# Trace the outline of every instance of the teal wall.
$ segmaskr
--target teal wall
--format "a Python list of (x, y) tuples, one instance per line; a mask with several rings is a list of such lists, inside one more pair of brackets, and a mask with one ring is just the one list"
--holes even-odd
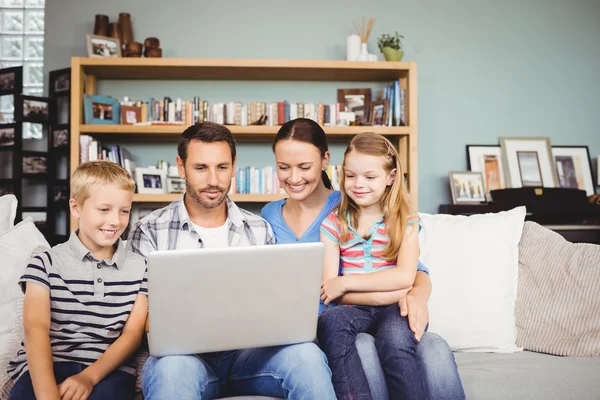
[[(556, 145), (588, 145), (594, 159), (600, 152), (600, 0), (530, 0), (524, 1), (458, 0), (314, 1), (293, 2), (266, 0), (245, 1), (139, 0), (46, 0), (45, 71), (62, 68), (70, 65), (70, 57), (86, 55), (85, 34), (93, 30), (94, 14), (103, 13), (116, 20), (119, 12), (131, 12), (135, 39), (140, 41), (149, 36), (159, 37), (165, 57), (262, 58), (277, 59), (345, 59), (345, 37), (352, 32), (352, 19), (364, 15), (377, 19), (368, 45), (371, 52), (377, 52), (376, 38), (380, 33), (398, 31), (405, 36), (405, 61), (416, 61), (418, 68), (419, 146), (419, 210), (435, 213), (439, 204), (450, 201), (447, 172), (466, 168), (466, 144), (497, 144), (499, 136), (548, 136)], [(107, 82), (100, 86), (101, 93), (116, 96), (144, 97), (165, 95), (187, 97), (198, 95), (210, 101), (285, 100), (296, 102), (317, 100), (335, 102), (335, 89), (343, 83), (310, 84), (226, 82), (136, 82), (125, 86), (118, 82)], [(159, 159), (174, 160), (175, 145), (130, 145), (142, 166)], [(240, 165), (269, 165), (272, 158), (268, 144), (240, 146)], [(333, 145), (334, 161), (339, 163), (344, 144)]]

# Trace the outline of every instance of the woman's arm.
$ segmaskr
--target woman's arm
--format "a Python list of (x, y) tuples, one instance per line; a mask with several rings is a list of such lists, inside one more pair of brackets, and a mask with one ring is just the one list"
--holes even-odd
[(343, 286), (344, 292), (368, 292), (385, 291), (383, 292), (405, 289), (414, 284), (419, 253), (418, 230), (418, 225), (414, 224), (407, 228), (397, 258), (397, 267), (373, 273), (361, 275), (351, 275), (343, 277)]
[(53, 360), (49, 336), (50, 326), (50, 293), (47, 288), (35, 283), (27, 282), (24, 301), (23, 317), (25, 340), (24, 340), (28, 365), (35, 395), (39, 399), (60, 399), (59, 393), (55, 378), (53, 367)]
[(412, 286), (408, 288), (400, 290), (385, 292), (347, 292), (338, 299), (338, 304), (353, 305), (380, 306), (387, 306), (399, 302), (401, 298), (405, 297), (412, 288)]
[(430, 278), (425, 272), (419, 271), (416, 277), (414, 287), (408, 294), (399, 301), (399, 304), (402, 316), (407, 316), (410, 328), (415, 335), (416, 340), (419, 341), (423, 335), (426, 327), (429, 321), (428, 307), (427, 304), (432, 291), (432, 284)]
[(104, 353), (98, 360), (78, 374), (69, 378), (59, 385), (59, 389), (61, 396), (71, 392), (75, 393), (80, 390), (84, 390), (89, 395), (96, 384), (126, 361), (140, 346), (145, 330), (145, 325), (148, 307), (146, 295), (138, 294), (135, 302), (126, 323), (120, 336)]

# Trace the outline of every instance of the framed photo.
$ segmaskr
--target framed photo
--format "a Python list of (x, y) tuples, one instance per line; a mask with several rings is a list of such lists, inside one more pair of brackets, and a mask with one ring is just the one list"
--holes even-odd
[(84, 120), (85, 124), (120, 124), (120, 105), (117, 99), (108, 96), (88, 95), (84, 95)]
[(69, 132), (68, 128), (59, 128), (61, 129), (54, 128), (52, 131), (52, 144), (54, 148), (63, 148), (68, 147), (69, 137)]
[(49, 103), (48, 98), (33, 96), (20, 95), (15, 97), (15, 118), (17, 118), (16, 116), (22, 115), (22, 122), (41, 123), (47, 122), (49, 117)]
[(48, 173), (48, 168), (47, 163), (48, 159), (47, 156), (44, 156), (36, 154), (24, 154), (22, 158), (22, 170), (23, 174), (30, 174), (39, 175)]
[(122, 56), (121, 49), (121, 41), (117, 38), (107, 37), (98, 35), (88, 34), (86, 35), (87, 43), (88, 57), (111, 58), (118, 58)]
[(488, 200), (491, 200), (490, 191), (493, 190), (504, 189), (506, 185), (501, 149), (499, 145), (467, 145), (467, 161), (468, 169), (473, 172), (481, 172), (484, 177), (486, 192), (488, 196)]
[(56, 203), (61, 202), (65, 202), (69, 200), (69, 189), (68, 185), (55, 185), (53, 188), (53, 201)]
[(137, 167), (135, 170), (137, 189), (138, 193), (143, 194), (163, 194), (167, 193), (167, 174), (165, 170), (154, 168), (143, 168)]
[(554, 187), (558, 187), (558, 182), (554, 160), (551, 147), (550, 139), (546, 137), (500, 137), (500, 143), (507, 187), (516, 188), (527, 186)]
[(357, 88), (355, 89), (338, 89), (337, 93), (338, 97), (338, 102), (340, 105), (340, 111), (351, 112), (355, 112), (355, 124), (362, 125), (368, 125), (369, 121), (369, 113), (371, 106), (371, 88)]
[(141, 107), (121, 105), (121, 124), (131, 125), (136, 123), (141, 122)]
[(482, 172), (462, 171), (449, 171), (449, 178), (453, 204), (457, 205), (462, 204), (481, 204), (486, 202), (486, 193)]
[(51, 95), (56, 95), (69, 94), (70, 89), (71, 71), (70, 67), (58, 70), (50, 71), (49, 74), (49, 78), (50, 84), (49, 91)]
[(184, 193), (186, 190), (186, 186), (185, 179), (172, 177), (168, 177), (167, 180), (167, 184), (168, 192), (171, 193)]
[(10, 147), (15, 145), (16, 127), (12, 124), (10, 125), (0, 125), (0, 147)]
[(592, 164), (588, 146), (552, 146), (552, 151), (556, 165), (556, 169), (560, 188), (572, 188), (586, 190), (587, 197), (596, 193), (595, 187), (592, 174)]
[(22, 93), (23, 79), (23, 69), (22, 65), (17, 67), (5, 68), (0, 70), (0, 95), (14, 94), (18, 94)]
[(377, 126), (386, 126), (388, 122), (389, 103), (389, 99), (384, 99), (382, 100), (374, 101), (371, 106), (370, 113), (370, 125)]

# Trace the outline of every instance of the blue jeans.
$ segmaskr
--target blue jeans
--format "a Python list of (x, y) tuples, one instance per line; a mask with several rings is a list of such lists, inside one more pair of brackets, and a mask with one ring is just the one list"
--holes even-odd
[(258, 395), (294, 399), (336, 399), (331, 380), (331, 373), (324, 354), (315, 343), (303, 343), (293, 345), (250, 349), (197, 355), (157, 357), (149, 357), (144, 366), (142, 373), (142, 390), (146, 400), (162, 399), (203, 400), (229, 396)]
[[(452, 351), (444, 339), (434, 333), (426, 332), (419, 343), (416, 354), (420, 360), (425, 376), (426, 389), (428, 394), (427, 398), (434, 400), (465, 400), (465, 394)], [(375, 339), (371, 334), (362, 333), (357, 335), (356, 345), (367, 380), (374, 400), (385, 400), (389, 399), (384, 373), (381, 367), (375, 344)]]
[(400, 316), (400, 311), (397, 304), (384, 307), (358, 306), (338, 306), (326, 311), (320, 316), (318, 326), (318, 339), (328, 359), (333, 376), (333, 384), (338, 399), (371, 399), (372, 395), (355, 342), (359, 333), (372, 333), (375, 337), (375, 344), (385, 377), (389, 397), (393, 399), (410, 399), (421, 400), (427, 398), (425, 375), (420, 361), (416, 354), (418, 344), (409, 328), (408, 319)]
[[(135, 386), (136, 376), (117, 370), (108, 375), (94, 387), (92, 392), (88, 399), (91, 400), (102, 400), (106, 399), (115, 400), (130, 400), (134, 398), (135, 394)], [(10, 394), (9, 400), (36, 400), (29, 371), (27, 371), (16, 381)], [(83, 364), (72, 362), (54, 362), (54, 370), (55, 378), (58, 385), (68, 378), (79, 373), (84, 370), (87, 366)]]

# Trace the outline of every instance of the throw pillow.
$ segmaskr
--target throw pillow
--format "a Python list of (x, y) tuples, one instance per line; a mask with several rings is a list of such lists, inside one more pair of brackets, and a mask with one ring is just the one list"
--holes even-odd
[(600, 356), (600, 245), (570, 243), (559, 234), (532, 222), (526, 222), (520, 247), (518, 295), (516, 304), (517, 344), (527, 350), (563, 356), (575, 356), (579, 357)]
[(424, 226), (420, 234), (421, 259), (430, 271), (433, 289), (429, 304), (430, 323), (429, 330), (443, 337), (454, 351), (483, 352), (514, 352), (520, 350), (516, 344), (515, 308), (518, 274), (518, 246), (521, 236), (526, 212), (525, 207), (520, 207), (504, 212), (466, 216), (420, 214)]
[[(32, 219), (28, 217), (9, 230), (0, 235), (0, 254), (2, 254), (2, 262), (0, 266), (0, 362), (0, 389), (10, 380), (6, 372), (7, 363), (15, 356), (22, 338), (14, 338), (15, 331), (14, 326), (16, 320), (20, 320), (17, 308), (17, 301), (23, 296), (17, 282), (23, 272), (33, 250), (39, 246), (50, 247), (47, 241), (34, 224)], [(15, 343), (17, 347), (13, 348)]]
[(0, 234), (5, 232), (14, 226), (14, 222), (16, 215), (17, 206), (18, 202), (16, 198), (13, 194), (9, 194), (0, 197)]

